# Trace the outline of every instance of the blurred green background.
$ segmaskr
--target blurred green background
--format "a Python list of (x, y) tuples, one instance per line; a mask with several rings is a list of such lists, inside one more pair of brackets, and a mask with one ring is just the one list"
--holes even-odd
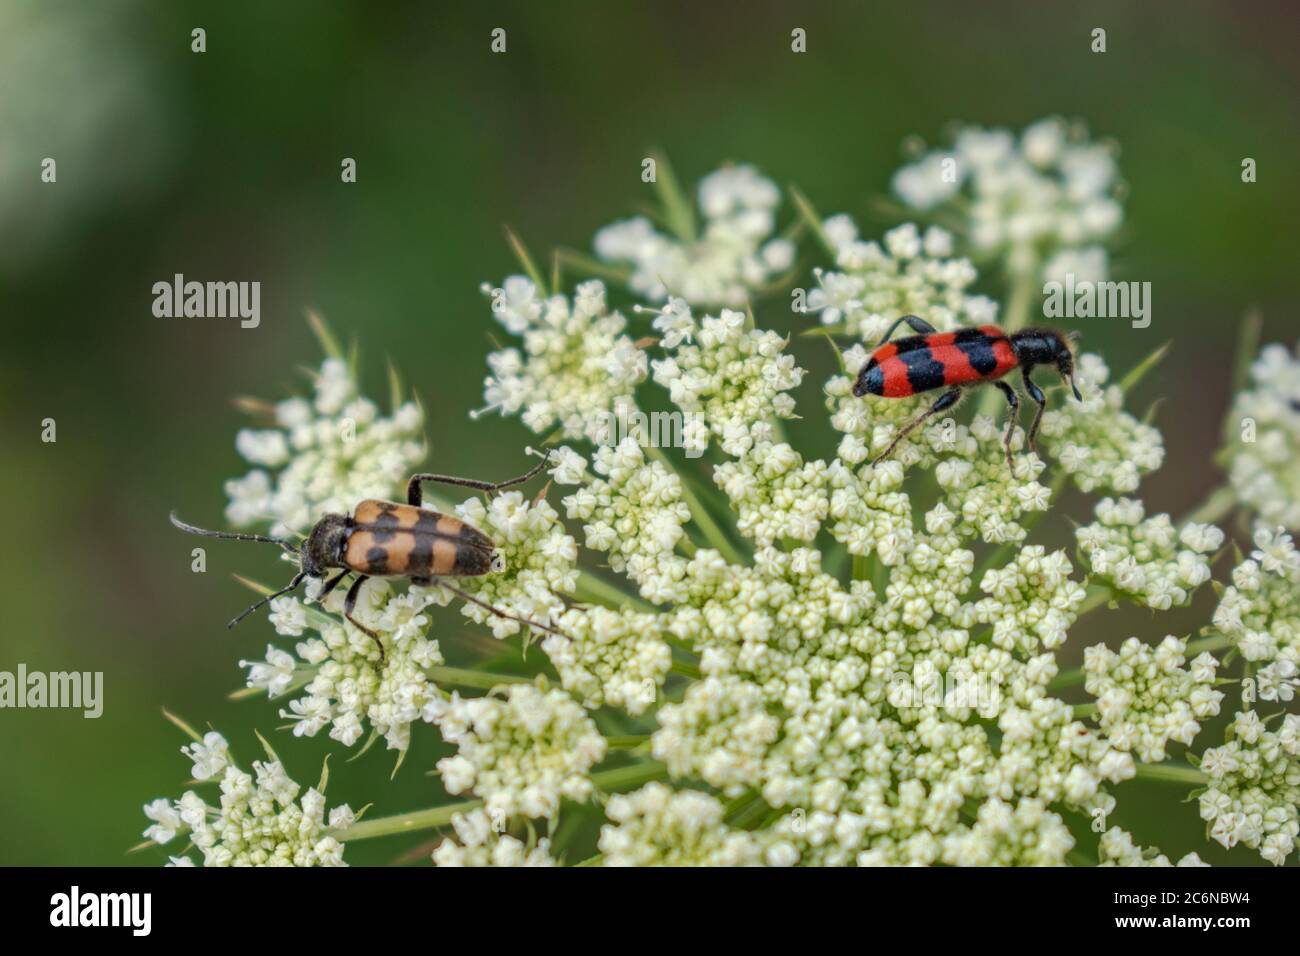
[[(1, 669), (105, 671), (105, 714), (96, 722), (65, 711), (0, 711), (0, 864), (161, 863), (161, 852), (124, 856), (144, 827), (143, 802), (179, 792), (189, 769), (161, 706), (222, 729), (246, 763), (258, 755), (251, 730), (277, 727), (273, 704), (225, 699), (243, 681), (238, 659), (261, 656), (271, 633), (264, 616), (228, 633), (223, 623), (248, 600), (232, 572), (275, 581), (283, 570), (273, 554), (234, 545), (209, 547), (207, 576), (189, 572), (191, 542), (166, 525), (173, 506), (201, 524), (221, 522), (223, 480), (244, 473), (232, 440), (243, 419), (228, 400), (239, 393), (277, 399), (302, 386), (298, 368), (320, 357), (302, 315), (312, 305), (343, 335), (360, 340), (368, 391), (382, 398), (385, 358), (391, 355), (425, 403), (432, 459), (442, 471), (491, 477), (516, 473), (528, 435), (516, 421), (466, 419), (479, 403), (493, 323), (477, 285), (516, 270), (501, 230), (509, 222), (540, 257), (561, 244), (588, 251), (593, 231), (649, 199), (639, 163), (652, 147), (665, 150), (685, 184), (727, 160), (752, 162), (782, 184), (798, 183), (822, 212), (851, 211), (872, 235), (891, 224), (872, 220), (867, 203), (885, 192), (909, 134), (938, 142), (950, 120), (1021, 126), (1047, 113), (1078, 116), (1122, 145), (1121, 171), (1130, 185), (1124, 243), (1112, 256), (1116, 277), (1153, 282), (1154, 324), (1139, 335), (1120, 323), (1093, 322), (1084, 341), (1122, 371), (1167, 338), (1175, 350), (1143, 386), (1142, 403), (1159, 396), (1169, 460), (1142, 488), (1150, 507), (1184, 514), (1221, 478), (1209, 461), (1227, 402), (1230, 353), (1245, 309), (1259, 308), (1268, 340), (1294, 341), (1300, 135), (1292, 10), (1287, 3), (907, 4), (496, 3), (492, 4), (0, 2), (0, 286), (4, 525)], [(353, 764), (335, 760), (330, 801), (375, 802), (375, 815), (428, 806), (444, 798), (426, 772), (437, 755), (432, 733), (422, 734), (394, 784), (386, 783), (393, 757), (378, 747)], [(262, 326), (253, 331), (228, 322), (154, 318), (150, 286), (174, 275), (262, 281)], [(1209, 850), (1194, 810), (1157, 785), (1127, 784), (1115, 820), (1174, 855), (1193, 848), (1217, 862), (1257, 863), (1254, 853)], [(1209, 615), (1204, 599), (1191, 615), (1096, 614), (1070, 644), (1195, 627)], [(829, 355), (819, 343), (795, 344), (810, 374), (800, 410), (815, 418)], [(280, 747), (295, 778), (313, 783), (329, 740)], [(388, 862), (407, 847), (390, 840), (356, 845), (353, 862)], [(340, 183), (342, 157), (358, 159), (359, 183)], [(58, 159), (58, 184), (38, 181), (43, 157)], [(1107, 28), (1108, 53), (1089, 52), (1089, 31)], [(1258, 184), (1239, 182), (1244, 156), (1258, 160)], [(790, 53), (790, 29), (807, 30), (808, 54)], [(489, 53), (489, 32), (508, 30), (508, 53)], [(190, 53), (191, 28), (207, 29), (207, 53)], [(40, 421), (56, 418), (58, 443), (40, 442)], [(1077, 494), (1062, 505), (1082, 517), (1088, 504)], [(769, 324), (790, 327), (779, 306)]]

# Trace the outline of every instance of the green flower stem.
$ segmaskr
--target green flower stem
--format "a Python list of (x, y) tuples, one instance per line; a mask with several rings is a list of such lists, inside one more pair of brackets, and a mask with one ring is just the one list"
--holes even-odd
[(1098, 709), (1098, 704), (1095, 702), (1091, 702), (1073, 705), (1073, 716), (1077, 719), (1083, 719), (1094, 715)]
[(580, 569), (576, 592), (576, 596), (584, 602), (598, 604), (617, 609), (621, 609), (629, 606), (636, 610), (647, 613), (653, 613), (656, 609), (653, 605), (636, 596), (629, 594), (614, 584), (589, 572)]
[(1076, 847), (1067, 853), (1067, 859), (1074, 867), (1097, 867), (1098, 861), (1086, 852)]
[(1136, 777), (1140, 779), (1201, 786), (1209, 784), (1210, 780), (1207, 774), (1191, 766), (1174, 764), (1151, 764), (1137, 763), (1136, 768)]
[[(712, 547), (719, 551), (729, 563), (742, 565), (746, 563), (744, 558), (729, 540), (721, 527), (713, 518), (687, 483), (683, 481), (681, 485), (683, 499), (691, 512), (692, 519)], [(647, 449), (650, 456), (661, 463), (667, 468), (673, 469), (673, 464), (669, 462), (661, 449), (652, 446)]]
[(1230, 487), (1225, 486), (1217, 489), (1212, 493), (1199, 505), (1177, 523), (1181, 526), (1189, 522), (1214, 524), (1222, 520), (1232, 512), (1237, 504), (1237, 497), (1235, 491)]
[[(1226, 636), (1216, 635), (1188, 643), (1185, 650), (1185, 657), (1190, 659), (1204, 652), (1220, 650), (1230, 646), (1230, 642)], [(1084, 682), (1085, 676), (1083, 669), (1075, 669), (1059, 673), (1048, 685), (1048, 691), (1055, 691), (1079, 685)]]
[[(1037, 288), (1035, 271), (1027, 271), (1009, 277), (1010, 288), (1000, 320), (999, 324), (1008, 334), (1027, 326), (1030, 306)], [(1001, 395), (997, 390), (991, 388), (983, 390), (976, 403), (976, 413), (991, 416), (995, 415), (999, 407), (1005, 407), (1005, 403)]]
[(1076, 620), (1081, 617), (1114, 599), (1114, 594), (1110, 587), (1103, 585), (1093, 585), (1088, 588), (1087, 593), (1076, 614)]
[(571, 271), (583, 277), (593, 276), (619, 283), (628, 283), (633, 269), (604, 262), (576, 251), (568, 249), (559, 249), (556, 254), (561, 267), (571, 267)]
[(591, 780), (598, 790), (609, 792), (615, 792), (634, 788), (649, 782), (666, 778), (668, 774), (667, 767), (663, 764), (656, 761), (647, 761), (596, 773), (591, 775)]
[(702, 675), (698, 668), (692, 664), (684, 661), (674, 659), (670, 665), (670, 672), (695, 680), (701, 679)]
[[(471, 800), (412, 812), (358, 822), (334, 835), (338, 840), (347, 841), (375, 838), (422, 830), (435, 829), (449, 825), (453, 816), (482, 807), (482, 800)], [(632, 788), (646, 782), (667, 777), (667, 768), (659, 762), (643, 762), (593, 774), (590, 779), (598, 789), (611, 792)]]
[[(1012, 333), (1029, 325), (1029, 313), (1039, 287), (1038, 273), (1036, 268), (1009, 276), (1010, 290), (1001, 317), (1000, 326), (1008, 333)], [(980, 398), (977, 407), (977, 413), (991, 415), (999, 405), (1006, 404), (997, 390), (989, 388)]]
[(605, 738), (608, 747), (612, 749), (634, 749), (650, 740), (650, 734), (642, 734), (640, 735), (621, 735), (609, 736)]
[(1001, 324), (1005, 331), (1013, 332), (1028, 326), (1030, 308), (1039, 285), (1037, 270), (1026, 270), (1011, 277), (1011, 290)]
[(345, 842), (387, 836), (401, 833), (440, 828), (449, 825), (453, 816), (482, 807), (482, 800), (470, 800), (398, 815), (357, 822), (336, 834), (337, 839)]
[(502, 684), (515, 683), (530, 683), (532, 678), (520, 675), (498, 673), (454, 667), (434, 666), (424, 672), (439, 685), (451, 685), (488, 690)]
[(1217, 635), (1190, 642), (1186, 647), (1185, 656), (1191, 658), (1207, 651), (1211, 652), (1224, 649), (1232, 646), (1230, 640), (1224, 635)]
[[(1231, 644), (1227, 637), (1220, 636), (1216, 637), (1204, 637), (1200, 640), (1187, 645), (1186, 657), (1191, 658), (1210, 650), (1221, 650)], [(1068, 687), (1076, 687), (1083, 682), (1083, 668), (1077, 666), (1075, 670), (1059, 672), (1048, 686), (1049, 691), (1061, 691)]]
[[(1024, 544), (1023, 540), (1019, 542), (1004, 542), (992, 550), (972, 577), (972, 581), (977, 585), (988, 571), (994, 568), (999, 568)], [(1057, 467), (1051, 481), (1049, 502), (1056, 503), (1068, 479), (1068, 474), (1064, 469)], [(1042, 512), (1038, 512), (1023, 521), (1022, 525), (1026, 532), (1026, 537), (1050, 512), (1050, 508)]]

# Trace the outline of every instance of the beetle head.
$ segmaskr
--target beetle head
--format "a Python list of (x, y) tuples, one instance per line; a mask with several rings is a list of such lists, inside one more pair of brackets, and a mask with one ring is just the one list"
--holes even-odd
[(328, 569), (342, 566), (342, 556), (351, 522), (347, 516), (339, 514), (325, 514), (318, 521), (298, 552), (301, 570), (310, 577), (321, 577)]

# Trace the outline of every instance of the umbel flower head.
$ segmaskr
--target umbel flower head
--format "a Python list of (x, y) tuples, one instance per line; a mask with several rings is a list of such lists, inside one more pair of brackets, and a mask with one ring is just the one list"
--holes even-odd
[(1300, 824), (1300, 716), (1287, 714), (1278, 732), (1270, 732), (1257, 714), (1247, 710), (1238, 714), (1229, 729), (1229, 740), (1222, 746), (1206, 750), (1199, 765), (1211, 782), (1200, 794), (1198, 806), (1212, 838), (1229, 848), (1240, 842), (1259, 851), (1264, 860), (1281, 865), (1293, 851)]
[[(357, 817), (346, 803), (327, 812), (324, 794), (328, 778), (327, 767), (318, 786), (305, 790), (289, 776), (267, 744), (267, 761), (253, 761), (251, 774), (239, 768), (231, 757), (226, 739), (214, 730), (201, 737), (189, 730), (196, 741), (180, 750), (193, 763), (192, 776), (200, 788), (188, 790), (177, 800), (157, 799), (144, 806), (144, 813), (152, 822), (143, 835), (154, 844), (169, 845), (183, 837), (188, 841), (170, 861), (172, 866), (194, 866), (191, 849), (198, 849), (204, 866), (343, 866), (343, 846), (335, 834), (356, 822)], [(215, 804), (198, 792), (205, 786), (217, 789)]]
[[(412, 586), (406, 593), (394, 593), (389, 582), (371, 578), (362, 587), (353, 616), (377, 633), (386, 650), (382, 657), (375, 639), (341, 619), (343, 596), (340, 588), (330, 595), (323, 608), (339, 615), (338, 619), (295, 597), (280, 597), (272, 603), (271, 621), (278, 635), (300, 639), (293, 654), (270, 644), (265, 661), (240, 661), (248, 670), (248, 687), (265, 689), (271, 698), (301, 690), (280, 713), (298, 736), (313, 736), (328, 727), (328, 736), (350, 747), (371, 730), (385, 739), (389, 749), (406, 750), (412, 722), (432, 720), (431, 708), (441, 693), (429, 675), (429, 669), (444, 662), (437, 640), (428, 638), (429, 618), (425, 612), (428, 606), (449, 601), (449, 592)], [(311, 588), (319, 594), (320, 581)]]
[(805, 311), (818, 313), (822, 323), (848, 335), (874, 345), (899, 315), (924, 315), (937, 330), (992, 323), (997, 319), (997, 304), (984, 296), (974, 295), (967, 291), (978, 275), (970, 260), (954, 258), (952, 234), (935, 225), (923, 232), (910, 222), (886, 232), (882, 242), (860, 240), (857, 227), (849, 216), (842, 214), (826, 219), (824, 233), (835, 246), (835, 271), (814, 270), (818, 286), (808, 293)]
[(1224, 449), (1231, 485), (1239, 501), (1268, 525), (1279, 525), (1292, 530), (1300, 529), (1300, 360), (1282, 346), (1277, 344), (1265, 347), (1250, 369), (1251, 387), (1237, 396), (1228, 418), (1228, 440)]
[(1300, 661), (1300, 556), (1290, 535), (1280, 528), (1275, 531), (1260, 527), (1255, 534), (1256, 550), (1232, 571), (1232, 585), (1225, 589), (1213, 619), (1214, 626), (1247, 661), (1268, 665), (1258, 673), (1262, 700), (1291, 700), (1290, 681), (1269, 684), (1270, 668), (1280, 665), (1281, 671), (1272, 671), (1292, 678)]
[(545, 299), (535, 284), (524, 276), (511, 276), (498, 289), (484, 283), (483, 291), (491, 297), (493, 314), (510, 333), (523, 338), (523, 351), (512, 347), (493, 353), (488, 360), (492, 373), (485, 384), (486, 410), (498, 410), (503, 414), (521, 414), (525, 423), (536, 433), (545, 433), (558, 425), (565, 437), (600, 440), (606, 421), (600, 412), (631, 402), (631, 391), (646, 375), (646, 356), (625, 333), (626, 321), (620, 313), (607, 309), (604, 284), (595, 280), (579, 285), (572, 301), (560, 294)]
[(459, 794), (472, 790), (484, 801), (489, 811), (509, 816), (548, 817), (554, 815), (562, 798), (579, 801), (588, 799), (594, 792), (587, 771), (605, 756), (607, 743), (586, 711), (563, 692), (518, 683), (497, 694), (462, 701), (457, 694), (435, 708), (434, 716), (444, 739), (458, 748), (457, 754), (438, 762), (438, 769), (449, 792)]
[(743, 307), (750, 294), (794, 264), (794, 245), (786, 239), (772, 238), (775, 228), (775, 211), (782, 199), (776, 185), (749, 166), (719, 168), (699, 183), (698, 202), (702, 222), (697, 233), (693, 217), (680, 197), (673, 197), (678, 208), (676, 236), (664, 235), (643, 215), (618, 222), (599, 230), (594, 240), (595, 251), (602, 260), (630, 265), (629, 288), (639, 297), (651, 302), (662, 302), (674, 295), (699, 306)]
[(1140, 500), (1105, 498), (1096, 507), (1097, 523), (1077, 529), (1076, 533), (1080, 550), (1089, 564), (1094, 578), (1108, 583), (1116, 590), (1147, 606), (1161, 610), (1188, 603), (1193, 591), (1211, 578), (1209, 555), (1222, 546), (1224, 539), (1222, 531), (1210, 525), (1190, 523), (1178, 530), (1166, 514), (1144, 520), (1144, 508)]
[(425, 454), (422, 438), (423, 415), (418, 405), (408, 402), (396, 406), (390, 416), (381, 415), (377, 404), (359, 395), (355, 376), (342, 356), (327, 357), (314, 377), (314, 397), (295, 397), (273, 406), (274, 428), (242, 429), (236, 437), (237, 452), (255, 467), (243, 477), (226, 482), (226, 517), (235, 527), (268, 522), (274, 535), (306, 531), (324, 512), (347, 513), (363, 498), (389, 496), (394, 486)]
[(1029, 126), (1018, 137), (1010, 130), (960, 126), (950, 147), (929, 152), (895, 172), (892, 190), (907, 207), (951, 220), (967, 238), (970, 254), (980, 261), (1001, 260), (1009, 273), (1042, 275), (1049, 260), (1056, 259), (1046, 270), (1049, 277), (1082, 265), (1080, 278), (1104, 278), (1105, 253), (1095, 245), (1111, 239), (1123, 220), (1114, 147), (1090, 141), (1085, 125), (1050, 116)]
[[(953, 258), (945, 235), (904, 226), (876, 245), (860, 242), (843, 219), (820, 223), (803, 207), (815, 234), (834, 237), (816, 308), (838, 310), (819, 331), (848, 339), (821, 385), (837, 442), (818, 450), (798, 432), (801, 338), (779, 334), (707, 283), (651, 288), (633, 272), (623, 289), (588, 281), (548, 290), (536, 275), (491, 286), (491, 314), (519, 341), (493, 354), (485, 398), (550, 448), (544, 488), (437, 502), (488, 534), (505, 555), (505, 570), (459, 583), (482, 601), (553, 628), (536, 643), (523, 627), (470, 603), (462, 612), (498, 641), (463, 642), (436, 627), (445, 589), (369, 581), (355, 612), (388, 651), (338, 617), (337, 596), (279, 599), (271, 616), (278, 634), (298, 642), (248, 666), (250, 683), (281, 699), (295, 732), (358, 746), (368, 732), (404, 754), (415, 733), (436, 734), (452, 749), (435, 764), (442, 787), (460, 803), (350, 827), (349, 836), (451, 825), (432, 855), (438, 865), (717, 865), (1164, 865), (1171, 858), (1108, 821), (1129, 782), (1191, 790), (1212, 839), (1277, 864), (1291, 858), (1296, 834), (1298, 718), (1251, 703), (1289, 704), (1295, 693), (1300, 621), (1300, 559), (1284, 531), (1261, 531), (1203, 636), (1185, 638), (1162, 621), (1131, 639), (1080, 647), (1079, 620), (1122, 602), (1155, 614), (1195, 606), (1227, 537), (1206, 520), (1177, 522), (1142, 499), (1140, 481), (1164, 460), (1160, 431), (1126, 410), (1144, 362), (1115, 383), (1100, 355), (1079, 359), (1080, 404), (1051, 389), (1038, 454), (1014, 428), (1010, 468), (1003, 449), (1004, 421), (978, 402), (909, 432), (886, 461), (873, 462), (933, 396), (894, 400), (853, 397), (850, 385), (867, 352), (861, 342), (892, 309), (921, 308), (951, 329), (983, 321), (973, 265)], [(1052, 229), (1031, 233), (1034, 261), (1080, 238), (1065, 223), (1113, 191), (1104, 159), (1051, 125), (1008, 147), (999, 138), (963, 140), (966, 157), (1004, 174), (1021, 186), (1020, 163), (1054, 185)], [(776, 188), (740, 173), (700, 192), (705, 215), (718, 220), (777, 208)], [(611, 435), (607, 415), (618, 406), (669, 409), (684, 424), (664, 443), (647, 433)], [(1047, 543), (1070, 539), (1060, 491), (1069, 478), (1085, 493), (1107, 493), (1066, 550)], [(1248, 688), (1224, 746), (1206, 748), (1203, 726), (1223, 709), (1231, 681)], [(684, 240), (669, 240), (691, 268), (716, 261)], [(608, 304), (617, 294), (651, 304), (618, 312)], [(1002, 313), (1007, 327), (1023, 326), (1023, 304)], [(482, 666), (444, 667), (452, 649)], [(223, 759), (212, 746), (202, 752), (205, 772)]]
[(456, 839), (445, 838), (432, 853), (434, 865), (444, 867), (552, 867), (558, 864), (549, 854), (549, 839), (542, 838), (531, 845), (509, 834), (501, 833), (494, 825), (493, 816), (481, 808), (453, 816), (452, 825)]
[(694, 791), (675, 792), (660, 783), (651, 783), (635, 793), (611, 798), (605, 811), (612, 822), (602, 828), (599, 844), (605, 866), (686, 865), (721, 866), (754, 865), (762, 859), (762, 842), (747, 831), (727, 827), (723, 820), (725, 808), (716, 798)]
[(1101, 866), (1184, 867), (1206, 866), (1195, 852), (1186, 855), (1175, 864), (1154, 848), (1136, 846), (1131, 834), (1118, 827), (1111, 827), (1102, 837), (1099, 847), (1099, 857)]

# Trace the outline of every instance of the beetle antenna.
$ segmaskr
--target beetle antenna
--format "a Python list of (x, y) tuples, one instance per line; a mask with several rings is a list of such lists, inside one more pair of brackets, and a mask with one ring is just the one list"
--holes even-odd
[(228, 623), (228, 628), (232, 628), (252, 613), (273, 600), (299, 587), (307, 575), (300, 571), (293, 578), (289, 584), (280, 590), (266, 596), (246, 609)]
[(172, 512), (169, 517), (172, 524), (179, 529), (187, 533), (202, 536), (277, 544), (287, 552), (295, 556), (299, 555), (299, 549), (289, 541), (262, 535), (247, 533), (226, 532), (203, 529), (189, 524), (179, 519), (176, 513)]
[(534, 620), (513, 615), (501, 610), (489, 603), (480, 599), (457, 587), (448, 583), (442, 578), (434, 578), (438, 585), (446, 588), (463, 599), (485, 609), (495, 616), (518, 622), (527, 626), (539, 629), (571, 641), (571, 637), (563, 632)]

